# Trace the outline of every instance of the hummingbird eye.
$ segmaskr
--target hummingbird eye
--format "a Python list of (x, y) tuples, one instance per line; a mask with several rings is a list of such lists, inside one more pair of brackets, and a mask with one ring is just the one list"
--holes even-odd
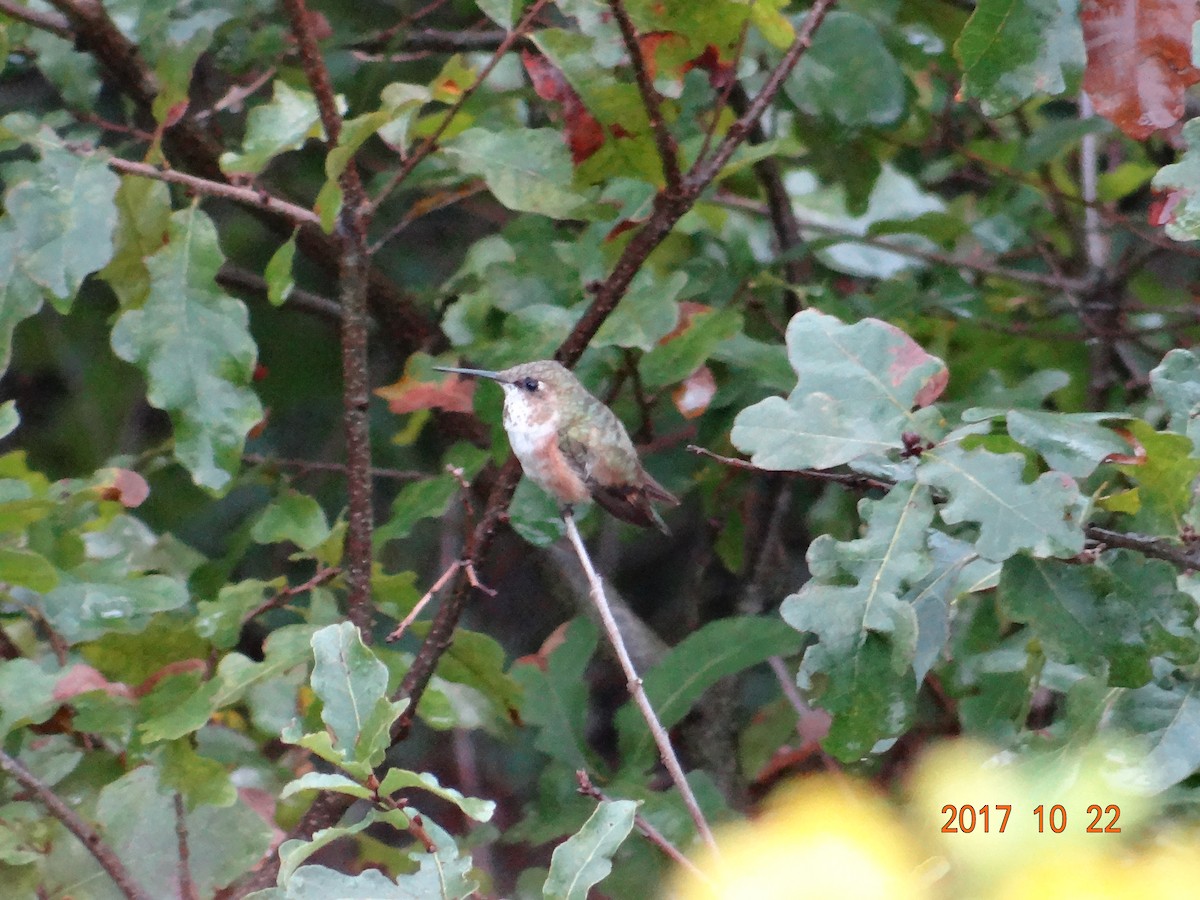
[(537, 391), (539, 387), (539, 382), (535, 379), (531, 377), (528, 377), (517, 383), (525, 390), (532, 393)]

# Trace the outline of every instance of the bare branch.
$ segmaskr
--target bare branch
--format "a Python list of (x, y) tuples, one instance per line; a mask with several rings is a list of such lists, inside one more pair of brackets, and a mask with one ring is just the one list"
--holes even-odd
[(12, 0), (0, 0), (0, 13), (16, 20), (24, 22), (38, 29), (52, 33), (64, 39), (73, 40), (74, 35), (69, 22), (65, 17), (51, 13), (39, 11), (17, 3)]
[[(370, 643), (373, 614), (370, 583), (372, 556), (373, 502), (368, 412), (369, 398), (367, 303), (370, 275), (366, 236), (370, 210), (354, 158), (348, 161), (339, 178), (344, 200), (339, 217), (339, 297), (344, 316), (341, 329), (343, 418), (347, 463), (348, 523), (343, 557), (348, 591), (347, 608), (349, 619), (356, 625), (364, 642)], [(305, 0), (282, 0), (299, 47), (302, 67), (315, 96), (330, 150), (338, 144), (342, 123), (329, 73), (319, 52)]]
[(684, 803), (702, 839), (715, 855), (719, 852), (710, 827), (686, 778), (666, 731), (649, 701), (640, 678), (626, 648), (619, 629), (607, 602), (602, 584), (576, 526), (572, 513), (568, 509), (563, 515), (567, 536), (575, 549), (589, 582), (592, 599), (599, 613), (605, 630), (627, 680), (627, 689), (646, 722), (659, 751), (662, 760)]
[(25, 767), (19, 760), (0, 749), (0, 769), (37, 798), (52, 816), (60, 822), (79, 839), (111, 878), (123, 895), (131, 900), (149, 900), (150, 897), (134, 879), (123, 863), (94, 827), (83, 819), (43, 782)]
[(642, 51), (636, 29), (622, 0), (610, 0), (610, 4), (632, 64), (636, 81), (658, 151), (663, 170), (667, 193), (677, 194), (681, 185), (681, 176), (678, 159), (679, 149), (674, 137), (667, 127), (662, 114), (662, 99), (655, 87)]
[(174, 794), (174, 810), (175, 814), (178, 860), (178, 875), (180, 896), (181, 900), (198, 900), (199, 896), (196, 886), (192, 878), (190, 866), (190, 854), (184, 802), (181, 794), (177, 790)]
[(179, 185), (199, 194), (216, 197), (284, 216), (296, 224), (320, 224), (320, 217), (310, 209), (285, 201), (259, 189), (235, 186), (226, 182), (199, 177), (175, 170), (114, 157), (107, 160), (107, 165), (117, 173), (148, 178), (166, 183)]
[[(346, 464), (324, 461), (280, 458), (251, 453), (243, 454), (243, 460), (252, 465), (265, 465), (298, 470), (302, 475), (311, 472), (331, 472), (345, 474), (347, 470)], [(400, 481), (411, 481), (420, 480), (430, 477), (430, 473), (416, 470), (402, 470), (390, 468), (371, 467), (369, 471), (372, 476), (380, 479)]]
[[(711, 879), (659, 831), (639, 814), (635, 814), (634, 824), (644, 836), (674, 862), (708, 885), (712, 886)], [(609, 801), (609, 797), (592, 783), (588, 773), (582, 769), (575, 772), (580, 794), (601, 802)]]

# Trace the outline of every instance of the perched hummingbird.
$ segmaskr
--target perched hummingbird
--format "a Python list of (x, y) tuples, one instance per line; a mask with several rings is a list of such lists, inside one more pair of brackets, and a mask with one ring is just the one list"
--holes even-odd
[(651, 500), (677, 505), (680, 501), (646, 472), (622, 423), (611, 410), (587, 390), (571, 371), (555, 361), (543, 360), (517, 365), (499, 372), (465, 368), (433, 367), (440, 371), (491, 379), (501, 385), (505, 396), (503, 422), (512, 448), (530, 479), (566, 506), (592, 499), (617, 518), (644, 527), (652, 526), (670, 534)]

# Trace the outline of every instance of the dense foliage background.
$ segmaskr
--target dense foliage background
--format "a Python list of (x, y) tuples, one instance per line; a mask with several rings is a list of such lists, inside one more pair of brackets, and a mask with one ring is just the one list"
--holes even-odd
[[(0, 177), (0, 880), (8, 897), (463, 897), (708, 896), (843, 892), (857, 878), (868, 896), (1065, 896), (1060, 889), (1177, 891), (1196, 882), (1197, 850), (1176, 835), (1193, 820), (1200, 758), (1199, 629), (1200, 353), (1195, 352), (1200, 131), (1188, 119), (1195, 0), (935, 0), (791, 4), (778, 0), (442, 0), (402, 2), (0, 0)], [(569, 365), (625, 421), (654, 477), (683, 499), (666, 538), (589, 511), (580, 519), (651, 701), (668, 729), (727, 864), (669, 882), (703, 844), (600, 633), (554, 502), (522, 478), (500, 425), (500, 389), (432, 371), (435, 364), (496, 368), (551, 356)], [(799, 775), (804, 787), (763, 816), (764, 797)], [(397, 642), (382, 639), (432, 595)]]

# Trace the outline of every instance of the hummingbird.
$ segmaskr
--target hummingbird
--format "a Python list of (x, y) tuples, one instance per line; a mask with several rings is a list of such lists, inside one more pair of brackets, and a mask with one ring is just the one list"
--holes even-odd
[(527, 476), (569, 510), (573, 504), (592, 499), (611, 514), (624, 521), (670, 533), (651, 501), (677, 505), (680, 501), (644, 469), (624, 425), (608, 407), (589, 392), (572, 372), (555, 361), (541, 360), (517, 365), (500, 371), (434, 366), (439, 371), (489, 379), (498, 383), (504, 391), (503, 423), (511, 446)]

